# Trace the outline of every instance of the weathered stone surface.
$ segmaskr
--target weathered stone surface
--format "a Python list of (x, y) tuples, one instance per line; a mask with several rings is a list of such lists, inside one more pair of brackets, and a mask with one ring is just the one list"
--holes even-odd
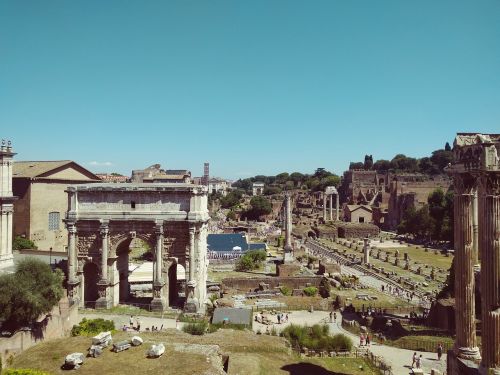
[(84, 354), (75, 352), (75, 353), (70, 354), (65, 357), (65, 365), (70, 366), (79, 366), (83, 364), (84, 358)]
[(131, 342), (133, 346), (138, 346), (142, 344), (143, 343), (143, 339), (141, 337), (137, 336), (133, 336), (131, 339)]
[(95, 345), (99, 345), (105, 347), (107, 347), (112, 341), (112, 336), (110, 331), (105, 331), (107, 332), (102, 332), (92, 338), (92, 344)]
[(147, 356), (151, 358), (157, 358), (161, 356), (165, 351), (165, 347), (163, 343), (159, 343), (161, 344), (153, 345), (151, 347), (147, 352)]

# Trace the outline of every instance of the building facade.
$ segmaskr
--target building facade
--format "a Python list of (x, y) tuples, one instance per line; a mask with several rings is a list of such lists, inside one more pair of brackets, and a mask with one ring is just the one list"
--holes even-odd
[(72, 161), (65, 160), (63, 161), (16, 161), (13, 165), (13, 193), (19, 198), (14, 204), (14, 213), (13, 230), (14, 236), (21, 236), (34, 242), (38, 249), (64, 252), (68, 237), (63, 221), (65, 213), (68, 208), (68, 197), (65, 191), (69, 185), (100, 182), (99, 178), (91, 172)]

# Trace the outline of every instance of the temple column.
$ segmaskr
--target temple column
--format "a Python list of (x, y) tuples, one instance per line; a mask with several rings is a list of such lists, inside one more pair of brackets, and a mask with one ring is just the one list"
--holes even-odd
[(480, 356), (477, 344), (475, 318), (475, 301), (473, 249), (473, 230), (472, 226), (473, 216), (472, 208), (473, 196), (473, 187), (474, 179), (468, 175), (454, 174), (454, 213), (455, 275), (456, 337), (454, 350), (456, 355), (460, 358), (472, 360), (478, 360)]
[(474, 193), (472, 205), (473, 213), (473, 220), (472, 224), (473, 228), (473, 260), (474, 264), (478, 264), (480, 259), (479, 248), (479, 231), (478, 220), (479, 222), (478, 213), (478, 204), (479, 206), (478, 197), (478, 190), (476, 189)]
[(487, 172), (481, 177), (480, 208), (479, 216), (480, 220), (479, 232), (481, 255), (481, 291), (482, 313), (482, 364), (481, 369), (484, 374), (500, 374), (500, 173)]
[(108, 254), (109, 228), (107, 222), (103, 222), (100, 227), (101, 245), (101, 278), (97, 284), (99, 297), (96, 302), (96, 308), (102, 308), (106, 309), (110, 308), (112, 302), (110, 298), (110, 294), (108, 290), (109, 286), (108, 273)]
[(327, 213), (326, 209), (327, 205), (327, 197), (326, 193), (323, 193), (323, 219), (325, 223), (327, 220)]
[(164, 242), (163, 225), (162, 223), (157, 223), (155, 227), (156, 240), (155, 253), (155, 268), (153, 286), (153, 299), (151, 303), (151, 307), (153, 311), (163, 311), (168, 307), (168, 302), (164, 295), (164, 290), (166, 283), (162, 276), (162, 268), (163, 246)]
[(285, 235), (284, 258), (284, 263), (288, 263), (293, 261), (292, 253), (293, 249), (292, 244), (292, 221), (291, 202), (291, 198), (289, 194), (286, 194), (285, 201)]
[(339, 218), (339, 195), (337, 192), (336, 197), (336, 219), (337, 221), (341, 220)]
[(329, 220), (332, 221), (333, 221), (333, 196), (331, 193), (329, 196)]

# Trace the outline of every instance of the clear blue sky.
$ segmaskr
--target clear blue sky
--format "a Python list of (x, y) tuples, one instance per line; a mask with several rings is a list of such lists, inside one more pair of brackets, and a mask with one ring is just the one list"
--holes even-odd
[(366, 152), (377, 158), (390, 158), (399, 152), (419, 158), (453, 140), (457, 131), (500, 132), (500, 0), (404, 0), (324, 1), (262, 0), (136, 1), (0, 0), (0, 137), (13, 139), (18, 160), (43, 160), (72, 159), (95, 171), (116, 171), (125, 173), (157, 162), (168, 168), (186, 168), (201, 176), (203, 161), (211, 162), (211, 174), (234, 179), (257, 174), (274, 174), (284, 171), (310, 172), (320, 166), (341, 174), (350, 161), (362, 160)]

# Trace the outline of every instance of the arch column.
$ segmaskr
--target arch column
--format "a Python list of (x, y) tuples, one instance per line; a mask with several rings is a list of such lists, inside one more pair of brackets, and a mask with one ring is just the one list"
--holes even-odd
[(109, 290), (108, 269), (109, 233), (109, 223), (106, 221), (102, 221), (101, 224), (99, 233), (101, 238), (101, 278), (97, 284), (99, 296), (98, 300), (96, 302), (96, 308), (107, 309), (111, 307), (112, 303)]
[(78, 292), (80, 281), (77, 276), (77, 270), (78, 264), (76, 246), (76, 232), (77, 234), (76, 226), (74, 222), (67, 222), (66, 225), (68, 232), (68, 249), (67, 247), (68, 255), (68, 280), (67, 284), (68, 298), (71, 304), (78, 304), (80, 301), (80, 297)]
[(190, 225), (189, 230), (189, 258), (187, 263), (189, 267), (189, 271), (187, 280), (186, 285), (186, 302), (184, 308), (184, 312), (194, 313), (198, 312), (198, 300), (196, 297), (195, 289), (197, 288), (197, 282), (195, 277), (196, 263), (196, 259), (195, 250), (197, 246), (197, 240), (196, 235), (197, 229), (194, 225)]
[(166, 292), (168, 297), (168, 285), (165, 289), (166, 282), (162, 276), (162, 268), (163, 246), (164, 241), (163, 226), (163, 222), (159, 223), (157, 221), (155, 228), (156, 239), (155, 254), (155, 268), (153, 286), (153, 299), (151, 303), (152, 310), (157, 311), (164, 311), (168, 306), (168, 300), (165, 296)]

